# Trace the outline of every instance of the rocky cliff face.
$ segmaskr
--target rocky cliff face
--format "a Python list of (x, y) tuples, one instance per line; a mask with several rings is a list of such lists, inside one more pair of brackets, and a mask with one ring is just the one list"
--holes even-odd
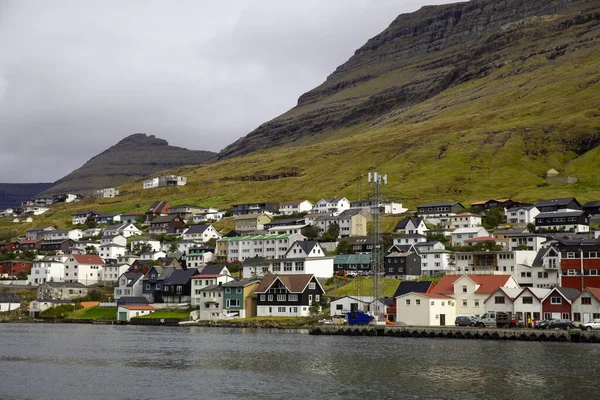
[(213, 158), (215, 153), (208, 151), (196, 151), (174, 146), (170, 146), (166, 140), (142, 133), (137, 133), (127, 137), (108, 149), (89, 160), (83, 166), (57, 181), (52, 187), (46, 190), (43, 194), (70, 193), (88, 193), (93, 190), (108, 187), (116, 187), (130, 180), (147, 176), (160, 171), (171, 169), (186, 165), (201, 164)]
[[(225, 148), (218, 155), (219, 159), (229, 158), (262, 149), (294, 142), (302, 138), (375, 120), (394, 110), (414, 106), (454, 86), (489, 74), (513, 60), (543, 54), (548, 57), (559, 56), (566, 51), (572, 51), (578, 46), (576, 38), (559, 49), (549, 42), (573, 25), (600, 20), (600, 3), (595, 0), (474, 0), (469, 2), (440, 6), (427, 6), (414, 13), (401, 15), (382, 33), (371, 39), (319, 86), (301, 96), (296, 107), (284, 114), (260, 126), (248, 135)], [(515, 50), (511, 46), (525, 38), (531, 38), (531, 46)]]

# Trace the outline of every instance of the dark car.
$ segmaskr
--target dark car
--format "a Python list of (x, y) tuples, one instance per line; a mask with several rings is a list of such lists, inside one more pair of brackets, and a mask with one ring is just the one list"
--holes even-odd
[(475, 326), (477, 319), (473, 316), (457, 316), (455, 320), (455, 325), (458, 326)]
[(571, 320), (567, 319), (556, 319), (558, 320), (553, 320), (548, 324), (548, 328), (545, 329), (562, 329), (566, 330), (575, 328), (575, 326)]
[(544, 319), (546, 320), (539, 321), (535, 324), (534, 329), (548, 329), (548, 326), (553, 319)]

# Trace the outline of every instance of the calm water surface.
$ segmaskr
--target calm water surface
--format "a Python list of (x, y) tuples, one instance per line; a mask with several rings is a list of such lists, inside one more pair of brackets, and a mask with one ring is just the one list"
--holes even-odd
[(181, 328), (60, 324), (0, 324), (0, 399), (362, 399), (599, 399), (600, 365), (600, 345), (583, 344), (437, 339), (310, 336), (304, 332), (190, 327)]

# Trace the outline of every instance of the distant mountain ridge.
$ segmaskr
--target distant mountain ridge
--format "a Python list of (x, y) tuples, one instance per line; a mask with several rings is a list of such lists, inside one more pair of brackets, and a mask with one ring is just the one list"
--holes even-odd
[(54, 183), (0, 183), (0, 210), (20, 206), (22, 201), (33, 199), (38, 194), (51, 187)]
[[(457, 85), (486, 76), (505, 66), (512, 45), (531, 34), (531, 47), (538, 47), (538, 54), (559, 57), (567, 52), (579, 50), (580, 45), (574, 37), (571, 43), (556, 47), (548, 46), (549, 42), (574, 25), (584, 24), (586, 19), (597, 20), (599, 1), (595, 0), (475, 0), (468, 2), (437, 6), (426, 6), (413, 13), (400, 15), (383, 32), (369, 40), (345, 63), (341, 65), (319, 86), (300, 96), (297, 106), (278, 117), (263, 124), (247, 135), (221, 150), (217, 158), (225, 159), (280, 145), (302, 143), (302, 139), (325, 134), (333, 130), (346, 129), (384, 117), (394, 110), (415, 106)], [(552, 24), (561, 13), (573, 15), (570, 19)]]
[(201, 164), (213, 159), (216, 153), (208, 151), (189, 150), (184, 148), (169, 145), (166, 140), (142, 133), (136, 133), (125, 138), (113, 146), (93, 157), (82, 166), (57, 181), (41, 194), (50, 195), (60, 193), (73, 193), (88, 194), (96, 189), (119, 186), (131, 180), (145, 177), (160, 171), (172, 169), (187, 165)]

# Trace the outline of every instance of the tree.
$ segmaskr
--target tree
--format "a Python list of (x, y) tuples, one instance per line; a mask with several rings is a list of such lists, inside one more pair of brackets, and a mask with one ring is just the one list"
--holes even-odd
[(138, 242), (137, 242), (133, 245), (132, 249), (132, 253), (139, 255), (143, 253), (150, 252), (153, 250), (152, 245), (148, 243)]
[(21, 256), (21, 258), (27, 261), (33, 261), (35, 258), (35, 254), (33, 251), (29, 250), (26, 250)]
[(17, 273), (17, 279), (20, 280), (27, 280), (28, 276), (26, 272), (24, 271), (19, 271), (21, 272)]
[(536, 227), (534, 223), (528, 223), (527, 226), (527, 230), (531, 233), (535, 233), (536, 231)]
[(446, 247), (450, 245), (451, 237), (445, 235), (441, 233), (428, 233), (427, 236), (427, 241), (434, 242), (440, 242), (446, 246)]
[(94, 220), (87, 220), (85, 224), (88, 227), (86, 228), (92, 229), (97, 227), (97, 222)]
[(169, 252), (177, 252), (178, 250), (178, 246), (176, 242), (174, 242), (170, 244), (169, 248)]
[(482, 217), (482, 222), (483, 226), (487, 229), (491, 229), (495, 228), (500, 224), (506, 221), (506, 217), (504, 213), (504, 209), (501, 207), (496, 207), (489, 209), (486, 215)]
[(320, 233), (318, 228), (312, 225), (308, 225), (301, 230), (302, 235), (304, 235), (309, 240), (317, 240), (319, 237)]
[(336, 253), (339, 254), (353, 254), (355, 253), (349, 242), (346, 238), (342, 239), (341, 239), (336, 248)]
[(98, 253), (96, 247), (90, 245), (85, 248), (86, 254), (91, 255), (97, 255)]
[(331, 224), (330, 224), (326, 232), (322, 235), (322, 239), (325, 241), (334, 241), (338, 239), (340, 230), (339, 226), (337, 223), (333, 223)]

